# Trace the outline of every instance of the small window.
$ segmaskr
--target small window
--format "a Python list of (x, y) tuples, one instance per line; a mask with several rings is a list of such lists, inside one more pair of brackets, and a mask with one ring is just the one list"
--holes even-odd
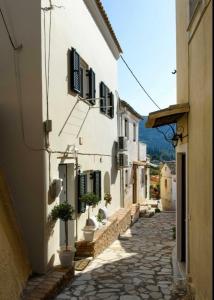
[(128, 119), (125, 119), (124, 123), (124, 127), (125, 137), (127, 137), (128, 140), (129, 136), (129, 123)]
[(133, 140), (135, 143), (136, 139), (136, 123), (133, 123)]
[(167, 179), (165, 179), (165, 188), (167, 188)]

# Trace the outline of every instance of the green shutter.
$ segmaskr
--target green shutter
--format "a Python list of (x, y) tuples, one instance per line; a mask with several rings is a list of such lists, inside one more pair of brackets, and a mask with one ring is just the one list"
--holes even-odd
[[(89, 93), (88, 95), (89, 99), (91, 98), (95, 98), (96, 96), (96, 87), (95, 74), (92, 68), (90, 68), (89, 71)], [(96, 100), (89, 100), (89, 102), (93, 105), (95, 105)]]
[(84, 213), (86, 210), (86, 206), (85, 202), (80, 201), (80, 199), (83, 195), (87, 193), (87, 175), (85, 174), (78, 174), (78, 213)]
[(110, 99), (109, 104), (111, 107), (109, 109), (109, 116), (112, 118), (114, 118), (114, 94), (111, 92), (109, 96)]
[(80, 93), (81, 87), (81, 82), (80, 65), (80, 59), (79, 55), (73, 47), (70, 52), (70, 89), (78, 93)]
[(93, 174), (93, 193), (97, 195), (101, 201), (101, 171), (94, 171)]
[(102, 81), (100, 84), (100, 98), (103, 98), (101, 99), (100, 100), (100, 110), (102, 113), (106, 113), (106, 87), (104, 83)]

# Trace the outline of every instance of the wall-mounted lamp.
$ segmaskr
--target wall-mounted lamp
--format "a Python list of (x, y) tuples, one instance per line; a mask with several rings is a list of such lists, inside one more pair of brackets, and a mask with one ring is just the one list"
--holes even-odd
[(173, 135), (171, 142), (172, 140), (172, 144), (174, 148), (177, 146), (179, 139), (182, 143), (183, 136), (182, 138), (182, 133), (179, 134), (175, 133), (174, 136)]

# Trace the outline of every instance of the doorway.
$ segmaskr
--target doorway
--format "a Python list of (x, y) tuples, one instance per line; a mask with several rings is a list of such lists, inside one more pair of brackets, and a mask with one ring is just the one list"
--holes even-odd
[(178, 261), (185, 263), (186, 261), (186, 236), (187, 238), (186, 230), (187, 226), (186, 225), (186, 218), (187, 220), (186, 213), (186, 154), (184, 153), (178, 153), (177, 156), (177, 180), (178, 184), (177, 195), (177, 255)]

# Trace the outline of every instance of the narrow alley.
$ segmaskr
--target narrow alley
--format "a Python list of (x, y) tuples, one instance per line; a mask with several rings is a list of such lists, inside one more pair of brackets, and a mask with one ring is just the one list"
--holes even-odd
[(80, 272), (76, 272), (76, 277), (73, 282), (66, 287), (56, 298), (56, 300), (64, 300), (68, 299), (73, 300), (90, 299), (88, 300), (103, 299), (119, 300), (158, 299), (163, 299), (170, 300), (181, 299), (184, 295), (184, 291), (173, 288), (172, 251), (175, 245), (175, 241), (173, 238), (173, 228), (175, 224), (175, 213), (157, 213), (151, 218), (141, 218), (130, 228), (126, 232), (120, 239), (115, 241), (112, 245), (92, 261), (84, 271)]

